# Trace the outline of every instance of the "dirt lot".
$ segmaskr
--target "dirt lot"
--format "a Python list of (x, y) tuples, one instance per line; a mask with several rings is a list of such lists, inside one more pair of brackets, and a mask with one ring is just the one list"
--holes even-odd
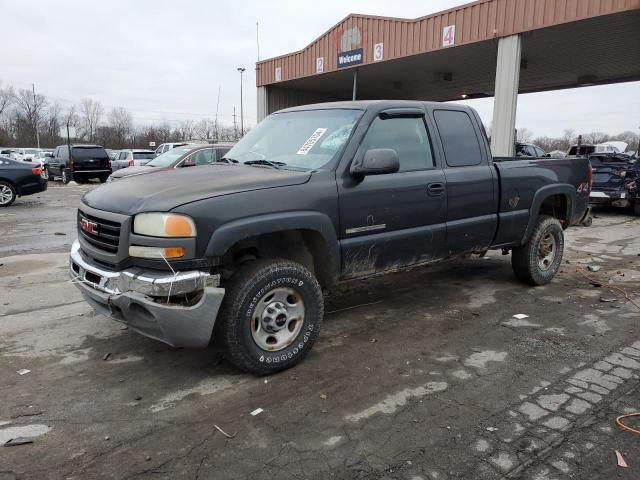
[[(515, 281), (508, 259), (499, 252), (343, 286), (331, 295), (321, 336), (312, 354), (298, 367), (273, 377), (259, 378), (235, 372), (214, 349), (199, 351), (177, 350), (123, 329), (118, 323), (93, 314), (67, 279), (66, 253), (75, 235), (75, 208), (83, 191), (96, 187), (53, 184), (46, 193), (19, 200), (0, 215), (0, 444), (13, 437), (32, 437), (33, 444), (0, 449), (0, 479), (184, 478), (247, 479), (327, 478), (443, 479), (640, 479), (640, 437), (615, 426), (615, 416), (640, 410), (640, 313), (617, 292), (592, 286), (575, 269), (597, 264), (601, 269), (592, 275), (605, 285), (610, 279), (640, 303), (640, 220), (616, 211), (597, 212), (592, 228), (573, 228), (568, 234), (567, 262), (553, 284), (531, 289)], [(626, 470), (616, 465), (615, 449), (620, 451), (630, 466)], [(521, 321), (512, 317), (520, 312), (529, 316)]]

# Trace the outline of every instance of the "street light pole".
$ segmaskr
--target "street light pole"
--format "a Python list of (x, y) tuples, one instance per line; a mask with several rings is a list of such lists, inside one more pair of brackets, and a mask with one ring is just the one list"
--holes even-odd
[(243, 74), (246, 69), (242, 67), (237, 68), (237, 69), (240, 73), (240, 136), (241, 138), (244, 134), (243, 119)]
[(34, 116), (35, 124), (34, 124), (38, 150), (40, 147), (40, 141), (38, 129), (38, 119), (36, 115), (35, 117), (35, 113), (37, 110), (37, 103), (35, 91), (35, 86), (32, 82), (32, 89), (34, 105)]

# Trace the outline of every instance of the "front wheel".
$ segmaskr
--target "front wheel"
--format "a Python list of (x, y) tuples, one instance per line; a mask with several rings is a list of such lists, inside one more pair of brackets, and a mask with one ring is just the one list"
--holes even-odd
[(636, 216), (640, 216), (640, 198), (639, 198), (635, 200), (632, 206), (633, 210), (633, 214)]
[(247, 372), (262, 375), (270, 374), (290, 368), (302, 360), (311, 349), (319, 334), (324, 311), (324, 305), (321, 287), (311, 272), (299, 263), (280, 259), (276, 260), (259, 260), (245, 265), (233, 276), (229, 282), (218, 321), (217, 329), (222, 340), (225, 357), (238, 368)]
[(564, 247), (564, 235), (562, 227), (558, 219), (544, 215), (540, 215), (529, 239), (525, 245), (512, 249), (512, 268), (517, 278), (523, 282), (532, 285), (544, 285), (551, 281), (559, 269), (562, 259)]
[(68, 184), (72, 180), (70, 170), (67, 168), (63, 168), (62, 171), (62, 180), (63, 184)]

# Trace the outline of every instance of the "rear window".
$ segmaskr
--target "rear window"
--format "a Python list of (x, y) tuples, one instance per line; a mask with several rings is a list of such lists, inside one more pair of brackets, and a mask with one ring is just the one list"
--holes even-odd
[(468, 114), (462, 111), (446, 110), (435, 110), (434, 115), (438, 130), (443, 146), (447, 165), (451, 167), (468, 166), (479, 165), (482, 160), (482, 155), (479, 142), (472, 122)]
[(86, 159), (90, 158), (97, 159), (107, 159), (109, 158), (104, 148), (96, 148), (88, 147), (90, 148), (80, 147), (73, 147), (73, 157), (76, 159)]
[(147, 152), (134, 152), (133, 154), (133, 158), (136, 159), (152, 159), (156, 157), (155, 153)]

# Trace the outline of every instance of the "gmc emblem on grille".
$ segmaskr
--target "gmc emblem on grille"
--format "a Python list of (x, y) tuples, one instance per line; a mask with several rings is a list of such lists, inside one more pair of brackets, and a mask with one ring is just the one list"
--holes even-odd
[(97, 235), (98, 233), (98, 227), (97, 223), (88, 221), (88, 220), (83, 218), (80, 223), (81, 229), (86, 232), (93, 235)]

